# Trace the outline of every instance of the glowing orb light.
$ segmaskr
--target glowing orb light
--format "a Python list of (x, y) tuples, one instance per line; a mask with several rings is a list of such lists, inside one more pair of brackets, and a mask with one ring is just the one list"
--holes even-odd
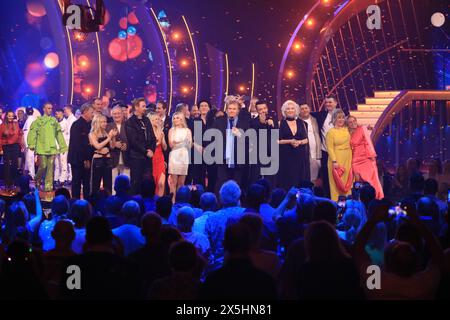
[(440, 27), (444, 25), (446, 19), (445, 18), (444, 14), (443, 14), (440, 12), (435, 12), (431, 17), (431, 22), (434, 27)]
[(57, 54), (53, 52), (51, 52), (47, 54), (44, 59), (44, 63), (47, 68), (52, 69), (56, 68), (59, 64), (59, 58)]
[(86, 70), (89, 66), (89, 58), (85, 55), (80, 55), (78, 58), (78, 64), (82, 69)]
[(45, 74), (45, 70), (42, 65), (42, 64), (35, 62), (31, 62), (33, 63), (28, 64), (25, 70), (25, 79), (28, 84), (32, 87), (35, 88), (40, 86), (45, 82), (46, 78)]
[(32, 16), (35, 17), (40, 18), (46, 15), (47, 13), (44, 5), (39, 1), (38, 1), (32, 0), (34, 1), (28, 1), (26, 5), (28, 13)]
[(127, 60), (127, 41), (122, 39), (116, 38), (110, 42), (108, 47), (108, 51), (111, 57), (115, 60), (123, 62)]
[(136, 35), (137, 30), (136, 29), (134, 26), (129, 26), (131, 27), (128, 27), (127, 31), (128, 35), (132, 36)]
[(118, 37), (118, 38), (122, 40), (125, 39), (126, 39), (127, 35), (126, 31), (121, 30), (120, 32), (119, 30)]

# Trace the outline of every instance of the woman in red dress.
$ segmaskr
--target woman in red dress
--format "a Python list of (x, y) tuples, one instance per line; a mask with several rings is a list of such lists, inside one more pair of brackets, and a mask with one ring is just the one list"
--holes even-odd
[(369, 134), (366, 127), (358, 126), (357, 119), (353, 116), (349, 116), (347, 120), (351, 138), (350, 142), (352, 150), (352, 170), (356, 181), (364, 181), (370, 184), (376, 190), (376, 199), (382, 199), (384, 196), (383, 190), (379, 180), (376, 162), (376, 153)]
[(160, 197), (164, 195), (165, 188), (166, 174), (166, 165), (163, 152), (167, 149), (167, 144), (165, 140), (165, 136), (163, 130), (162, 131), (163, 125), (162, 120), (159, 115), (155, 114), (151, 114), (149, 117), (157, 140), (156, 148), (152, 159), (153, 165), (153, 175), (156, 187), (155, 194)]

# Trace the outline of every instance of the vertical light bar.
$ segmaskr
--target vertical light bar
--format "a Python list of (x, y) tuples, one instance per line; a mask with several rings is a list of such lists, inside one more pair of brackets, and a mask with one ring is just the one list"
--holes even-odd
[(226, 52), (225, 55), (225, 67), (226, 71), (225, 69), (226, 75), (226, 81), (225, 96), (229, 95), (228, 94), (229, 86), (229, 69), (228, 56)]
[(251, 88), (251, 92), (250, 99), (252, 98), (254, 94), (255, 80), (255, 63), (252, 63), (252, 73)]
[(150, 10), (159, 28), (165, 47), (167, 56), (169, 72), (169, 114), (171, 110), (171, 109), (173, 90), (173, 84), (172, 67), (171, 62), (170, 55), (167, 42), (165, 36), (165, 35), (158, 19), (152, 7)]
[[(69, 104), (72, 104), (73, 102), (74, 90), (74, 78), (73, 65), (74, 67), (73, 58), (73, 52), (71, 40), (68, 28), (66, 26), (66, 31), (69, 48), (70, 58), (70, 65), (71, 71), (70, 69), (71, 79), (70, 97), (70, 101)], [(63, 5), (62, 5), (60, 0), (58, 0), (58, 4), (61, 10), (62, 14), (64, 14), (63, 9)]]
[[(98, 92), (97, 97), (101, 98), (102, 97), (101, 95), (102, 77), (102, 67), (101, 52), (100, 48), (98, 32), (95, 32), (96, 42), (97, 42), (98, 60), (98, 72), (99, 70), (98, 77)], [(87, 1), (87, 3), (89, 7), (91, 7), (90, 1), (88, 0)], [(93, 13), (91, 9), (90, 10), (90, 12), (93, 17)]]
[(182, 15), (182, 18), (186, 27), (190, 40), (194, 58), (195, 72), (195, 90), (194, 105), (197, 105), (198, 94), (199, 80), (199, 73), (198, 66), (197, 62), (196, 51), (193, 40), (192, 35), (184, 15)]

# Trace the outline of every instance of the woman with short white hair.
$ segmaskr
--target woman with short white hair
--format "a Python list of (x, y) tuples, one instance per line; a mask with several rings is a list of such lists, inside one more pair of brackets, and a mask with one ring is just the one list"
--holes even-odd
[(309, 150), (307, 124), (298, 117), (300, 110), (299, 105), (291, 100), (287, 100), (282, 106), (281, 111), (284, 119), (280, 123), (279, 136), (280, 140), (278, 142), (280, 146), (279, 151), (279, 161), (278, 186), (288, 191), (292, 186), (299, 186), (302, 181), (310, 181)]

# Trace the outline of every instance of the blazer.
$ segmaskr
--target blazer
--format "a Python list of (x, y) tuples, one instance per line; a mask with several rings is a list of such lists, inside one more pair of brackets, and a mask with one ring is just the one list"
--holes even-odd
[(145, 126), (145, 133), (140, 122), (136, 115), (131, 116), (125, 123), (125, 130), (128, 141), (128, 154), (129, 158), (141, 159), (145, 159), (147, 156), (147, 150), (149, 149), (154, 152), (156, 147), (156, 138), (154, 134), (153, 128), (149, 119), (144, 115), (141, 120), (142, 120)]
[[(228, 124), (228, 118), (225, 114), (225, 116), (216, 118), (214, 122), (212, 127), (220, 131), (222, 135), (223, 139), (223, 163), (226, 164), (225, 160), (226, 158), (226, 139), (227, 135), (226, 132)], [(244, 132), (251, 127), (250, 122), (251, 119), (245, 116), (241, 117), (239, 113), (237, 124), (236, 122), (236, 127), (243, 130)], [(234, 155), (235, 163), (237, 162), (238, 156), (237, 158), (238, 150), (239, 140), (244, 138), (243, 137), (239, 138), (235, 137), (234, 150)], [(250, 149), (250, 145), (248, 141), (244, 141), (245, 145), (245, 150), (240, 150), (240, 152), (244, 152), (245, 158), (248, 163), (248, 150)], [(242, 166), (242, 164), (236, 164), (237, 167)]]
[[(121, 125), (120, 131), (119, 131), (117, 136), (116, 137), (116, 141), (118, 141), (122, 142), (126, 144), (127, 148), (125, 151), (121, 151), (120, 149), (115, 147), (111, 148), (110, 147), (110, 152), (112, 159), (112, 163), (113, 167), (117, 167), (119, 163), (120, 154), (122, 153), (123, 161), (125, 166), (129, 165), (128, 164), (128, 155), (126, 151), (127, 151), (129, 147), (125, 127), (125, 121), (123, 121)], [(112, 129), (116, 129), (117, 131), (117, 126), (115, 122), (112, 122), (107, 124), (106, 131), (109, 133)]]
[(319, 130), (319, 127), (318, 122), (314, 116), (310, 115), (310, 118), (314, 134), (316, 142), (316, 153), (317, 159), (321, 159), (322, 158), (321, 139), (321, 130)]
[(87, 122), (82, 116), (72, 124), (70, 131), (70, 136), (68, 156), (68, 161), (71, 165), (80, 167), (84, 165), (84, 161), (88, 160), (91, 161), (94, 153), (94, 148), (90, 144), (88, 135), (89, 135), (91, 128), (91, 122)]

